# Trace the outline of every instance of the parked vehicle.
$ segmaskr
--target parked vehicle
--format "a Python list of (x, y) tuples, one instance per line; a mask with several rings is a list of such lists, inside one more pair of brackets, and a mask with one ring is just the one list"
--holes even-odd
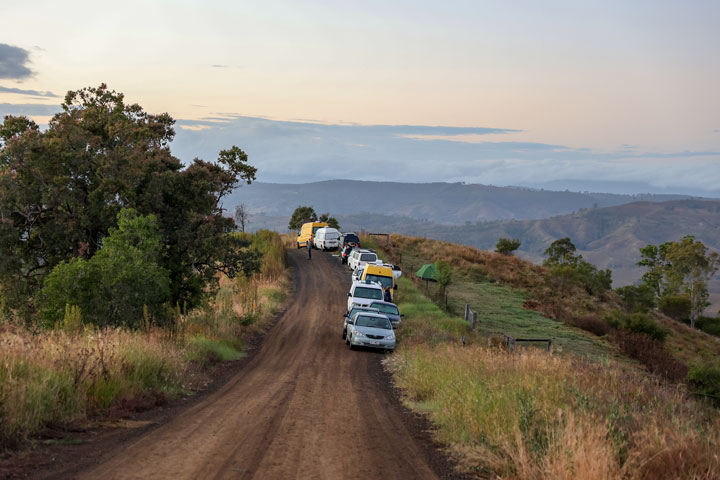
[(309, 222), (302, 225), (300, 232), (298, 234), (296, 242), (297, 242), (297, 248), (307, 247), (307, 243), (315, 234), (318, 229), (329, 226), (326, 222)]
[(343, 264), (347, 264), (349, 256), (352, 251), (355, 247), (351, 245), (346, 245), (346, 246), (342, 248), (340, 256), (342, 265)]
[(360, 346), (390, 351), (394, 351), (396, 344), (396, 340), (391, 322), (386, 315), (372, 313), (359, 313), (354, 318), (347, 326), (346, 342), (352, 350)]
[(351, 279), (353, 283), (356, 282), (361, 281), (361, 277), (363, 274), (364, 270), (363, 268), (359, 268), (352, 272)]
[(392, 299), (393, 290), (397, 290), (397, 286), (392, 268), (387, 265), (375, 263), (367, 263), (364, 268), (360, 280), (367, 282), (373, 282), (378, 283), (385, 289), (391, 289), (390, 294)]
[(347, 311), (349, 311), (355, 306), (359, 306), (366, 307), (375, 300), (383, 300), (383, 291), (382, 287), (376, 284), (370, 284), (358, 282), (354, 282), (351, 287), (350, 291), (348, 292), (347, 307)]
[(330, 227), (324, 227), (316, 230), (313, 240), (315, 248), (321, 250), (334, 250), (338, 248), (340, 233), (337, 229)]
[(347, 329), (347, 325), (351, 322), (356, 315), (361, 312), (380, 313), (378, 309), (374, 308), (366, 307), (362, 307), (354, 306), (349, 312), (344, 314), (343, 328), (342, 337), (343, 341), (346, 337)]
[(346, 232), (341, 234), (339, 241), (340, 247), (342, 248), (348, 245), (355, 247), (360, 247), (360, 240), (358, 236), (353, 232)]
[(377, 309), (381, 313), (387, 316), (391, 322), (394, 328), (398, 328), (401, 324), (403, 315), (399, 313), (398, 307), (393, 303), (382, 301), (373, 301), (368, 308), (373, 309)]
[(378, 260), (376, 253), (370, 250), (362, 249), (354, 249), (350, 255), (348, 261), (348, 266), (350, 270), (354, 270), (362, 267), (369, 262), (374, 263)]
[(385, 264), (391, 267), (393, 271), (393, 275), (396, 281), (398, 281), (396, 280), (402, 276), (402, 274), (401, 267), (397, 265), (393, 265)]

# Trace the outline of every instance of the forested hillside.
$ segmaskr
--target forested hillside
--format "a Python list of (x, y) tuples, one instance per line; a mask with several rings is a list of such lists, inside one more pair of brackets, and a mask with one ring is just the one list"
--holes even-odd
[(235, 191), (225, 200), (225, 207), (230, 211), (243, 202), (251, 213), (266, 216), (289, 216), (297, 206), (310, 204), (318, 211), (328, 211), (337, 216), (364, 213), (397, 216), (447, 225), (461, 225), (468, 222), (514, 219), (537, 219), (573, 212), (580, 209), (618, 205), (636, 201), (663, 201), (690, 197), (665, 195), (622, 195), (598, 193), (539, 190), (523, 188), (454, 183), (412, 183), (334, 180), (305, 184), (276, 184), (257, 182), (250, 186)]

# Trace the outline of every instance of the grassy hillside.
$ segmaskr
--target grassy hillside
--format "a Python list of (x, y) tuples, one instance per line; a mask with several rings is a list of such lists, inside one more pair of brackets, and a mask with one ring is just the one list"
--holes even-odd
[(526, 189), (515, 187), (498, 187), (485, 185), (453, 183), (428, 183), (420, 184), (339, 180), (303, 184), (274, 184), (258, 182), (235, 191), (224, 203), (230, 213), (234, 210), (236, 204), (244, 203), (252, 213), (267, 216), (290, 216), (298, 205), (311, 205), (319, 212), (331, 212), (334, 216), (364, 213), (381, 214), (448, 225), (456, 225), (502, 219), (536, 219), (569, 213), (578, 209), (618, 205), (640, 200), (659, 201), (689, 197), (665, 195), (624, 195)]
[[(621, 300), (611, 291), (593, 295), (575, 285), (565, 285), (562, 289), (549, 280), (546, 268), (512, 256), (507, 256), (447, 242), (399, 235), (392, 235), (392, 249), (386, 253), (392, 260), (402, 265), (404, 273), (414, 272), (423, 264), (446, 260), (453, 268), (453, 282), (448, 291), (449, 313), (462, 316), (465, 302), (480, 313), (480, 332), (489, 335), (505, 333), (520, 336), (546, 335), (554, 338), (559, 345), (570, 352), (581, 353), (586, 356), (615, 355), (618, 347), (609, 345), (606, 339), (579, 329), (592, 330), (609, 312), (622, 310)], [(667, 348), (677, 360), (690, 365), (720, 356), (720, 339), (693, 329), (656, 313), (654, 318), (670, 332), (666, 340)], [(432, 295), (438, 288), (430, 283), (428, 294)], [(604, 334), (608, 330), (601, 329), (599, 333)]]
[[(639, 364), (622, 357), (616, 344), (573, 327), (573, 319), (619, 307), (612, 293), (595, 298), (580, 290), (557, 291), (548, 281), (545, 269), (518, 259), (433, 240), (392, 236), (393, 248), (383, 250), (387, 258), (402, 264), (404, 273), (397, 296), (398, 306), (405, 315), (404, 327), (398, 333), (398, 352), (386, 361), (409, 407), (428, 416), (434, 424), (436, 438), (448, 447), (464, 471), (479, 478), (554, 479), (717, 478), (720, 473), (720, 416), (710, 403), (687, 394), (687, 390), (646, 372)], [(423, 263), (444, 260), (452, 265), (453, 276), (447, 310), (440, 309), (434, 287), (411, 281), (411, 273)], [(496, 342), (488, 348), (487, 337), (497, 337), (499, 332), (525, 336), (552, 336), (564, 354), (548, 354), (542, 349), (523, 347), (511, 354)], [(683, 325), (670, 335), (669, 344), (686, 348), (686, 354), (698, 349), (720, 353), (720, 341), (698, 332), (690, 336)], [(466, 302), (481, 313), (476, 332), (457, 315), (458, 308)], [(524, 307), (547, 311), (545, 316)]]
[[(497, 240), (502, 237), (517, 238), (522, 241), (520, 255), (534, 261), (540, 260), (543, 252), (554, 240), (569, 236), (580, 252), (587, 259), (599, 267), (612, 269), (617, 284), (627, 284), (638, 278), (642, 272), (634, 265), (639, 259), (638, 249), (646, 245), (678, 240), (684, 235), (691, 234), (711, 248), (720, 250), (720, 201), (700, 200), (680, 200), (660, 203), (638, 202), (612, 207), (583, 210), (576, 213), (538, 220), (523, 220), (488, 223), (452, 227), (424, 224), (413, 225), (414, 234), (472, 246), (483, 249), (494, 249)], [(411, 229), (405, 228), (398, 231), (406, 232)]]

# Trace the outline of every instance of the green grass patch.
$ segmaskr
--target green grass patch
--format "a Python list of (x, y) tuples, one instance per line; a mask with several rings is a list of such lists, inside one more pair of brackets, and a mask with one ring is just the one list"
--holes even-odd
[(517, 338), (541, 338), (551, 339), (555, 347), (563, 351), (591, 358), (606, 357), (613, 354), (613, 350), (608, 344), (581, 330), (544, 316), (535, 311), (522, 307), (528, 296), (525, 292), (495, 283), (461, 281), (450, 286), (448, 295), (450, 311), (463, 312), (465, 304), (469, 304), (471, 309), (478, 312), (477, 334), (481, 336), (498, 336), (507, 335)]
[(446, 341), (460, 341), (462, 336), (470, 334), (469, 325), (460, 318), (448, 314), (442, 310), (422, 293), (412, 282), (405, 277), (401, 277), (398, 282), (397, 303), (399, 311), (404, 315), (402, 327), (398, 336), (400, 342), (407, 341), (435, 343)]
[(191, 347), (189, 351), (189, 359), (204, 365), (211, 364), (220, 362), (237, 360), (243, 358), (246, 354), (242, 351), (243, 343), (241, 340), (216, 340), (205, 337), (201, 335), (196, 335), (188, 340)]

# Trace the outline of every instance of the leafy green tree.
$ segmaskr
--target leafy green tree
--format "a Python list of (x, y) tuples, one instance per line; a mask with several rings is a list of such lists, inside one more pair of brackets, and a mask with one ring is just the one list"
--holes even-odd
[(218, 270), (233, 275), (247, 269), (243, 263), (250, 255), (244, 248), (248, 242), (226, 234), (235, 230), (234, 220), (223, 216), (221, 200), (240, 183), (254, 181), (256, 169), (247, 163), (247, 155), (237, 147), (221, 151), (216, 163), (195, 159), (187, 167), (171, 154), (169, 145), (174, 137), (174, 121), (168, 114), (150, 115), (137, 104), (126, 104), (123, 95), (102, 86), (68, 92), (60, 112), (52, 118), (46, 131), (40, 131), (35, 123), (23, 117), (6, 117), (0, 128), (0, 280), (3, 298), (13, 308), (24, 308), (29, 315), (35, 308), (32, 299), (54, 267), (75, 258), (89, 259), (102, 247), (122, 208), (133, 208), (143, 215), (155, 214), (164, 245), (161, 263), (171, 277), (171, 300), (195, 304), (215, 283)]
[(669, 291), (674, 293), (684, 291), (690, 298), (690, 327), (695, 328), (695, 321), (710, 304), (708, 300), (709, 295), (707, 285), (718, 269), (719, 256), (717, 252), (708, 252), (707, 248), (702, 242), (695, 240), (694, 236), (686, 235), (679, 242), (674, 242), (668, 247), (666, 257), (671, 266), (667, 274)]
[(338, 221), (335, 217), (331, 217), (328, 213), (324, 213), (320, 215), (319, 220), (320, 222), (324, 222), (328, 223), (328, 226), (339, 230), (340, 226)]
[(510, 255), (520, 247), (521, 243), (520, 239), (511, 239), (502, 237), (498, 241), (496, 245), (496, 252), (505, 255)]
[(288, 227), (289, 230), (297, 230), (301, 228), (304, 223), (313, 222), (318, 220), (317, 215), (312, 206), (298, 206), (294, 211), (289, 222)]
[(610, 269), (600, 270), (594, 265), (584, 260), (581, 255), (576, 255), (576, 248), (568, 236), (553, 242), (544, 253), (548, 257), (543, 264), (549, 268), (551, 280), (557, 283), (560, 290), (564, 290), (568, 285), (577, 285), (582, 287), (590, 294), (598, 294), (610, 289), (612, 284), (612, 273)]
[(647, 245), (644, 247), (640, 248), (641, 259), (636, 265), (642, 266), (648, 269), (643, 275), (643, 282), (651, 288), (655, 293), (656, 297), (660, 297), (663, 292), (663, 281), (665, 273), (669, 267), (669, 263), (666, 258), (667, 250), (670, 245), (670, 241), (656, 246), (654, 245)]
[(41, 297), (43, 318), (51, 325), (60, 323), (65, 316), (68, 305), (79, 307), (85, 321), (100, 326), (107, 325), (137, 327), (142, 323), (144, 305), (156, 313), (170, 297), (170, 279), (168, 271), (158, 264), (162, 259), (163, 243), (156, 216), (139, 216), (135, 210), (127, 209), (118, 213), (118, 229), (111, 228), (109, 236), (105, 238), (101, 249), (89, 260), (79, 257), (58, 264), (45, 279)]
[(627, 311), (632, 312), (640, 312), (644, 313), (656, 307), (656, 298), (655, 293), (652, 287), (645, 283), (636, 286), (632, 285), (617, 288), (615, 291), (623, 300)]
[(658, 303), (659, 309), (667, 316), (677, 321), (687, 321), (690, 319), (691, 311), (691, 301), (689, 295), (681, 295), (667, 294), (660, 297)]
[(543, 264), (547, 265), (573, 265), (577, 263), (579, 257), (576, 254), (576, 248), (568, 236), (564, 238), (553, 241), (549, 247), (545, 250), (544, 254), (548, 257)]
[(677, 306), (683, 303), (678, 299), (686, 295), (689, 303), (689, 317), (691, 327), (695, 328), (695, 321), (709, 304), (708, 299), (709, 295), (707, 285), (719, 268), (720, 257), (717, 252), (709, 252), (706, 246), (691, 235), (687, 235), (678, 241), (672, 242), (667, 242), (657, 246), (649, 245), (640, 249), (641, 259), (638, 265), (647, 267), (648, 271), (642, 276), (645, 283), (651, 286), (656, 294), (660, 299), (661, 309), (673, 312), (668, 314), (674, 318), (679, 315)]

